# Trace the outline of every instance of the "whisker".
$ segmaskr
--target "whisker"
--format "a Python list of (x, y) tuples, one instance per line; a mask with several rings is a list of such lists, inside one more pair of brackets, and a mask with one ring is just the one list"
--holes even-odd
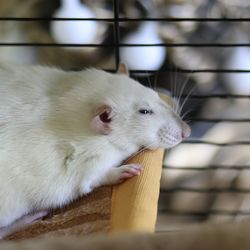
[(191, 94), (193, 93), (197, 86), (194, 85), (186, 96), (182, 103), (182, 104), (179, 109), (178, 112), (179, 116), (181, 113), (183, 108)]
[[(175, 68), (176, 70), (174, 72), (174, 83), (173, 81), (174, 87), (174, 94), (177, 98), (178, 94), (178, 88), (177, 81), (176, 77), (178, 69), (177, 68), (176, 66)], [(179, 101), (178, 97), (176, 100), (176, 104), (177, 104), (175, 107), (175, 112), (177, 112), (178, 105)]]
[(173, 83), (173, 78), (172, 80), (173, 76), (172, 78), (172, 72), (173, 72), (171, 68), (170, 73), (170, 91), (171, 97), (175, 96), (174, 88)]
[[(191, 109), (186, 111), (181, 117), (182, 120), (184, 120), (186, 115), (191, 113), (194, 109), (193, 108)], [(186, 120), (185, 119), (185, 121), (186, 121)]]
[[(187, 85), (193, 73), (194, 72), (190, 72), (183, 83), (182, 82), (182, 86), (179, 94), (178, 103), (180, 103), (181, 96), (182, 96)], [(180, 113), (181, 108), (179, 106), (179, 108), (176, 112), (177, 114), (181, 114)], [(182, 105), (181, 106), (182, 108)]]
[(146, 76), (148, 84), (151, 89), (153, 89), (152, 84), (150, 80), (149, 73), (146, 72)]
[(173, 106), (173, 110), (176, 114), (179, 108), (179, 103), (180, 105), (178, 98), (176, 97), (173, 98), (173, 104), (174, 102)]
[(184, 121), (188, 124), (191, 123), (191, 119), (188, 119)]
[(170, 76), (170, 95), (173, 100), (172, 104), (171, 102), (171, 107), (174, 112), (176, 112), (178, 107), (178, 101), (176, 97), (177, 97), (177, 86), (176, 81), (174, 75), (175, 77), (176, 72), (173, 70), (174, 66), (172, 63), (170, 66), (171, 67)]
[[(175, 94), (176, 94), (175, 91), (173, 80), (173, 71), (174, 73), (172, 66), (174, 65), (170, 64), (171, 69), (170, 72), (170, 97), (173, 98), (174, 98)], [(171, 107), (174, 111), (174, 108), (175, 110), (174, 103), (172, 104), (171, 102)]]

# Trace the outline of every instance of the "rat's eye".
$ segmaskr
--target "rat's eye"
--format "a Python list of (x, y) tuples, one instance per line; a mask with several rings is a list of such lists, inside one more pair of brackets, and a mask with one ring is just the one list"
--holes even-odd
[(153, 114), (153, 111), (152, 110), (144, 109), (140, 109), (139, 112), (141, 114), (151, 114), (149, 115)]

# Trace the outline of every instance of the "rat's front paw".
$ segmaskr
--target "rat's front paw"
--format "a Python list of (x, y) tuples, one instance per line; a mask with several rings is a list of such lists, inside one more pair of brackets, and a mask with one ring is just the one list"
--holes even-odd
[(127, 164), (119, 167), (110, 169), (109, 171), (103, 179), (101, 183), (101, 185), (112, 185), (121, 183), (127, 179), (131, 178), (134, 176), (138, 176), (142, 172), (143, 168), (141, 164)]
[(140, 175), (143, 168), (141, 164), (126, 164), (128, 165), (123, 165), (116, 169), (119, 171), (119, 175), (116, 177), (118, 177), (117, 181), (118, 183), (122, 182), (127, 179), (131, 178), (131, 177)]
[(143, 169), (142, 165), (140, 164), (125, 164), (127, 165), (123, 165), (117, 168), (112, 169), (110, 172), (109, 178), (110, 184), (117, 184), (121, 183), (127, 179), (131, 178), (135, 176), (139, 176), (141, 173)]

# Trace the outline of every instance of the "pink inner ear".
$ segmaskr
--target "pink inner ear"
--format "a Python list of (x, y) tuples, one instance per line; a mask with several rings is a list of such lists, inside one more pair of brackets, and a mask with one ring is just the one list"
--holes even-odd
[(97, 115), (92, 119), (91, 124), (92, 129), (96, 132), (100, 134), (103, 134), (108, 135), (111, 131), (111, 129), (110, 124), (112, 120), (111, 119), (111, 113), (112, 109), (110, 106), (104, 105), (99, 108), (98, 111)]

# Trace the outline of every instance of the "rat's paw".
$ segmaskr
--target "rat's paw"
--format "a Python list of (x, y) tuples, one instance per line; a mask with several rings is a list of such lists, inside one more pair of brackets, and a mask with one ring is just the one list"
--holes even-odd
[(140, 164), (127, 164), (119, 167), (110, 169), (106, 175), (104, 179), (103, 177), (101, 184), (100, 182), (100, 186), (103, 185), (112, 185), (121, 183), (127, 179), (131, 178), (134, 176), (139, 176), (143, 169), (143, 166)]
[(136, 176), (140, 175), (143, 168), (142, 165), (138, 164), (126, 164), (128, 165), (123, 165), (120, 167), (116, 169), (119, 170), (118, 183), (130, 178), (134, 176)]
[(109, 176), (109, 183), (112, 184), (117, 184), (121, 183), (127, 179), (131, 178), (135, 176), (139, 176), (141, 173), (143, 168), (142, 165), (138, 164), (126, 164), (128, 165), (123, 165), (117, 168), (112, 169)]

